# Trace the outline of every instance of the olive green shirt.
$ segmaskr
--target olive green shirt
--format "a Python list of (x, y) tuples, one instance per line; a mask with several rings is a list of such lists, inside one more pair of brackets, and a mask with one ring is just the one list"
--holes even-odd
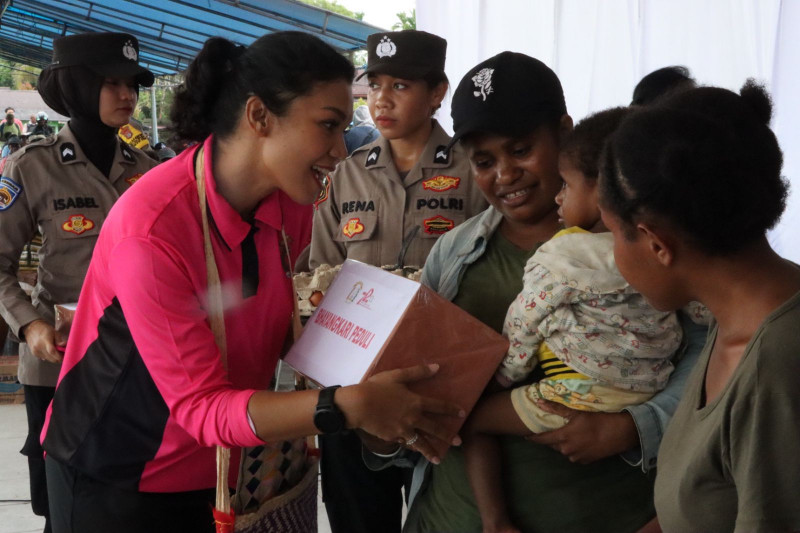
[[(500, 438), (503, 447), (505, 492), (514, 524), (526, 532), (586, 533), (593, 532), (623, 533), (635, 531), (653, 517), (652, 490), (653, 476), (631, 467), (617, 456), (585, 465), (574, 464), (559, 453), (547, 447), (509, 436)], [(521, 290), (524, 266), (535, 250), (521, 250), (496, 231), (488, 242), (485, 253), (464, 271), (454, 303), (500, 332), (509, 305)], [(481, 521), (468, 480), (460, 448), (451, 448), (442, 463), (430, 469), (427, 482), (414, 501), (404, 528), (404, 533), (421, 532), (481, 532)]]
[(704, 383), (711, 352), (717, 335), (717, 327), (713, 328), (707, 344), (687, 382), (685, 392), (662, 441), (658, 461), (655, 501), (661, 527), (666, 533), (800, 531), (800, 395), (798, 388), (800, 377), (800, 292), (769, 315), (751, 339), (737, 368), (719, 395), (708, 403), (704, 402)]

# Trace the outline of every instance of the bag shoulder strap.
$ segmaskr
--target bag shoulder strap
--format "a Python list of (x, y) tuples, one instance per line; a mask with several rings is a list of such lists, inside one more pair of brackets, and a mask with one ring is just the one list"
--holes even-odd
[[(222, 301), (222, 294), (219, 275), (211, 245), (208, 221), (205, 185), (204, 158), (204, 148), (200, 147), (195, 156), (195, 172), (204, 242), (205, 258), (207, 271), (208, 309), (209, 321), (221, 358), (223, 366), (227, 372), (227, 350)], [(217, 445), (216, 450), (217, 476), (216, 493), (216, 510), (230, 514), (230, 500), (227, 481), (229, 476), (230, 456), (230, 449)]]

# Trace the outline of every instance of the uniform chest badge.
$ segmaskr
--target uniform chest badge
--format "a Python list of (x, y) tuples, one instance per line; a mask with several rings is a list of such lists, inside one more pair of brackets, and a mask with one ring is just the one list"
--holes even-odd
[(143, 176), (143, 173), (139, 173), (124, 180), (131, 186)]
[(384, 36), (381, 40), (376, 47), (376, 55), (380, 58), (387, 57), (391, 57), (395, 55), (397, 51), (397, 48), (395, 44), (388, 36)]
[(435, 235), (440, 235), (445, 233), (452, 229), (455, 225), (454, 221), (446, 218), (440, 215), (433, 216), (435, 217), (428, 218), (423, 221), (423, 225), (425, 233)]
[(375, 165), (378, 161), (381, 151), (381, 146), (374, 146), (369, 152), (366, 158), (365, 167), (369, 167)]
[(434, 158), (434, 163), (439, 164), (449, 164), (450, 154), (447, 149), (446, 145), (441, 145), (436, 147)]
[(62, 163), (65, 163), (76, 159), (75, 149), (73, 143), (65, 143), (60, 146), (60, 152)]
[(349, 238), (364, 232), (366, 227), (361, 223), (360, 218), (350, 218), (345, 225), (342, 230), (343, 235)]
[(94, 228), (95, 226), (94, 222), (82, 215), (78, 214), (79, 215), (71, 215), (66, 222), (62, 223), (62, 230), (79, 235)]
[(443, 175), (440, 175), (423, 181), (422, 184), (423, 189), (430, 190), (436, 192), (443, 192), (452, 189), (458, 189), (461, 179), (462, 178)]
[(13, 180), (7, 177), (0, 177), (0, 211), (10, 208), (23, 189), (20, 185)]

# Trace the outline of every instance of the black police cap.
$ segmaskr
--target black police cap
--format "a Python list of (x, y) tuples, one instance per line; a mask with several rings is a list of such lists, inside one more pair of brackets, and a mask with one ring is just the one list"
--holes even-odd
[(140, 86), (150, 87), (154, 81), (154, 75), (147, 69), (138, 64), (139, 52), (138, 40), (132, 35), (125, 33), (84, 33), (65, 37), (54, 40), (53, 47), (54, 52), (52, 63), (46, 68), (53, 69), (75, 66), (83, 66), (102, 76), (121, 78), (133, 77)]
[(523, 54), (505, 51), (484, 61), (472, 68), (461, 80), (454, 94), (451, 105), (451, 115), (453, 119), (454, 136), (448, 147), (469, 133), (483, 132), (515, 137), (529, 133), (547, 121), (560, 119), (567, 112), (562, 86), (556, 74), (541, 61)]
[(431, 73), (444, 73), (447, 43), (445, 39), (427, 32), (415, 30), (402, 30), (404, 31), (376, 33), (367, 37), (368, 61), (366, 70), (359, 78), (369, 73), (385, 74), (408, 79), (420, 79)]

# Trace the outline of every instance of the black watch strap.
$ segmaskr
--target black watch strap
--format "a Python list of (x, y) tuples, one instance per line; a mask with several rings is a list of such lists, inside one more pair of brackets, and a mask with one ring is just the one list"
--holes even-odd
[(321, 433), (326, 434), (337, 433), (345, 430), (345, 419), (344, 415), (334, 402), (334, 397), (336, 390), (341, 386), (335, 385), (320, 390), (313, 420), (316, 427)]
[(330, 407), (336, 408), (334, 401), (334, 395), (337, 389), (341, 387), (340, 385), (335, 385), (333, 386), (327, 387), (320, 390), (317, 404), (316, 409), (318, 410), (323, 407), (327, 408)]

